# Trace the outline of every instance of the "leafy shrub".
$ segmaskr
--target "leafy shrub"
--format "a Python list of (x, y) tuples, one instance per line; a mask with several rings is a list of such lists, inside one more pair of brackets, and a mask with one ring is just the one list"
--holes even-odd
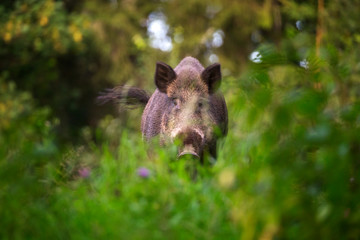
[(43, 0), (39, 1), (29, 0), (21, 0), (17, 1), (6, 1), (0, 5), (0, 71), (7, 74), (9, 79), (16, 83), (18, 88), (31, 93), (37, 105), (49, 107), (52, 109), (51, 114), (60, 120), (57, 133), (60, 139), (77, 142), (80, 128), (96, 121), (96, 114), (92, 109), (96, 108), (94, 101), (97, 94), (107, 83), (108, 79), (105, 73), (108, 65), (94, 43), (90, 29), (90, 21), (83, 15), (69, 12), (65, 9), (63, 1)]
[(49, 120), (49, 109), (45, 108), (39, 109), (34, 108), (33, 101), (29, 93), (17, 91), (14, 83), (7, 83), (1, 78), (0, 83), (0, 165), (0, 183), (1, 187), (0, 194), (0, 204), (7, 207), (2, 207), (0, 211), (2, 227), (0, 231), (1, 238), (24, 238), (26, 235), (36, 237), (34, 233), (42, 231), (42, 224), (46, 224), (47, 220), (45, 213), (48, 203), (48, 198), (53, 190), (53, 181), (59, 153), (52, 134), (52, 126), (54, 122)]

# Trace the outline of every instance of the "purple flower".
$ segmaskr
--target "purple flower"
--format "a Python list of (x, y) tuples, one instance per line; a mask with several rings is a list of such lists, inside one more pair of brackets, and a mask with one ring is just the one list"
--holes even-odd
[(89, 177), (91, 172), (89, 168), (85, 167), (80, 169), (79, 168), (78, 172), (80, 176), (80, 177), (84, 178), (88, 178)]
[(137, 172), (138, 176), (142, 177), (143, 178), (148, 178), (150, 174), (150, 173), (149, 169), (148, 169), (144, 167), (141, 167), (137, 169)]

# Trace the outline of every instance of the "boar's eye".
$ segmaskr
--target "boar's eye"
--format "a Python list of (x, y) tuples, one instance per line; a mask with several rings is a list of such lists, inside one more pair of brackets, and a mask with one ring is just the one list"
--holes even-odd
[(171, 99), (172, 103), (176, 106), (178, 105), (179, 101), (179, 99), (174, 97), (172, 98)]
[(198, 108), (203, 108), (206, 104), (206, 99), (204, 98), (200, 98), (198, 102)]

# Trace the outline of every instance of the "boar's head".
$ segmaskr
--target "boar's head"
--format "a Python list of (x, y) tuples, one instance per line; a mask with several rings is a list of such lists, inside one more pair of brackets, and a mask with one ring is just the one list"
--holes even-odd
[(189, 155), (202, 159), (205, 151), (213, 152), (216, 151), (216, 135), (214, 130), (218, 124), (216, 113), (217, 102), (216, 101), (215, 93), (221, 82), (221, 75), (220, 64), (217, 63), (205, 68), (194, 58), (188, 57), (183, 60), (175, 69), (164, 63), (158, 62), (156, 68), (155, 79), (155, 83), (160, 92), (166, 94), (168, 103), (167, 103), (162, 116), (161, 123), (160, 137), (163, 142), (177, 142), (180, 144), (178, 150), (178, 157)]

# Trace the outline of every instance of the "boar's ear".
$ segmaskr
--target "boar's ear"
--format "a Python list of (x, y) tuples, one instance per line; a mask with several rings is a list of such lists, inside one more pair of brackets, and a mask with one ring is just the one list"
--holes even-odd
[(210, 94), (214, 93), (218, 88), (220, 86), (221, 80), (221, 73), (220, 64), (218, 63), (216, 63), (209, 66), (202, 72), (201, 77), (204, 82), (208, 85), (209, 91)]
[(166, 93), (167, 88), (170, 83), (176, 78), (176, 74), (172, 68), (168, 65), (162, 62), (157, 62), (156, 66), (155, 77), (155, 83), (157, 87), (161, 92)]

